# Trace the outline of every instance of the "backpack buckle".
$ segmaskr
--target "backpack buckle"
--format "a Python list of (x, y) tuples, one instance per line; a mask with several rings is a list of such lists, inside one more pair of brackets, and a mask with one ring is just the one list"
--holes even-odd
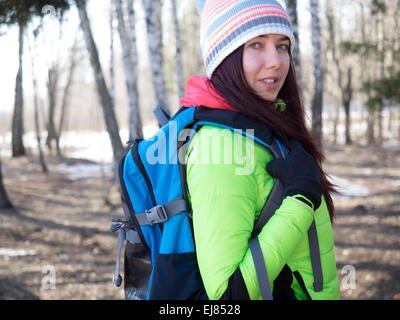
[(145, 211), (146, 217), (147, 220), (150, 225), (152, 225), (155, 223), (161, 223), (166, 221), (167, 219), (168, 221), (168, 216), (163, 205), (158, 205), (154, 207)]

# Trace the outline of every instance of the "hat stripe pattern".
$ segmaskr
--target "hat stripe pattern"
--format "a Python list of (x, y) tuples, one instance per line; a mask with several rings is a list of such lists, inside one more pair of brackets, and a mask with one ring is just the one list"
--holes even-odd
[(215, 19), (220, 13), (224, 13), (224, 11), (227, 7), (243, 0), (231, 0), (229, 1), (208, 1), (207, 6), (202, 13), (202, 25), (208, 25), (210, 21), (210, 19)]
[(207, 76), (211, 78), (213, 72), (224, 59), (232, 52), (245, 43), (253, 38), (263, 34), (273, 33), (282, 34), (288, 36), (291, 42), (291, 50), (294, 46), (294, 38), (291, 25), (290, 20), (286, 12), (276, 0), (209, 0), (205, 4), (201, 16), (201, 37), (200, 42), (205, 63)]
[[(208, 54), (206, 58), (206, 65), (210, 68), (214, 65), (219, 65), (225, 57), (242, 45), (244, 43), (239, 43), (234, 41), (242, 36), (250, 40), (257, 36), (257, 30), (253, 36), (248, 36), (255, 32), (248, 27), (254, 27), (261, 26), (266, 23), (270, 24), (269, 33), (275, 33), (279, 34), (282, 33), (280, 28), (287, 20), (276, 17), (261, 16), (257, 19), (253, 19), (242, 25), (238, 28), (234, 29), (231, 33), (224, 37), (224, 41), (219, 43), (214, 48), (211, 53)], [(236, 47), (230, 46), (231, 47), (226, 46), (226, 43), (238, 44)], [(224, 50), (226, 51), (230, 51), (224, 58), (223, 55)], [(277, 26), (276, 27), (275, 32), (273, 29), (273, 25)], [(218, 57), (222, 57), (219, 60)], [(248, 40), (244, 41), (247, 42)]]
[[(213, 46), (215, 47), (220, 40), (221, 42), (223, 38), (238, 26), (239, 26), (247, 21), (260, 16), (269, 15), (267, 16), (281, 15), (287, 19), (287, 16), (277, 11), (269, 10), (259, 11), (263, 9), (268, 9), (272, 6), (260, 6), (245, 10), (228, 21), (217, 30), (211, 34), (211, 28), (209, 28), (208, 32), (205, 36), (204, 40), (206, 40), (213, 45), (208, 48), (207, 56), (213, 48)], [(216, 35), (219, 38), (215, 39)], [(283, 18), (282, 21), (286, 21)], [(256, 11), (255, 13), (252, 11)]]
[(243, 3), (237, 5), (236, 12), (234, 16), (232, 16), (232, 12), (228, 11), (223, 13), (222, 15), (218, 15), (215, 11), (213, 16), (208, 16), (208, 19), (203, 23), (207, 26), (212, 17), (212, 24), (208, 26), (207, 30), (202, 34), (202, 45), (204, 45), (204, 41), (212, 38), (208, 38), (213, 34), (218, 34), (222, 30), (227, 28), (227, 19), (231, 22), (239, 18), (243, 21), (244, 16), (249, 14), (253, 11), (259, 12), (265, 9), (270, 9), (271, 11), (262, 12), (264, 13), (262, 14), (281, 15), (288, 19), (289, 19), (287, 15), (283, 12), (282, 12), (280, 8), (276, 6), (266, 5), (260, 5), (249, 8), (247, 4)]

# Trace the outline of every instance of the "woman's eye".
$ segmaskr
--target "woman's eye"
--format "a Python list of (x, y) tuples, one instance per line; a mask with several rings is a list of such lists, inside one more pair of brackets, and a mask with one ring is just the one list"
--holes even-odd
[(287, 44), (281, 44), (277, 47), (282, 50), (289, 51), (289, 45)]
[(261, 44), (258, 42), (253, 42), (255, 43), (251, 43), (249, 46), (254, 49), (257, 49), (261, 47)]

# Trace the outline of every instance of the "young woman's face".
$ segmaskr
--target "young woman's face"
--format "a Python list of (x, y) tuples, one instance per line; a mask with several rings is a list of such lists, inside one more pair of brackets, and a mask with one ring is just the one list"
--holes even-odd
[(275, 34), (267, 34), (255, 38), (245, 43), (243, 54), (243, 67), (246, 80), (252, 89), (264, 100), (274, 102), (277, 98), (280, 91), (284, 83), (290, 67), (290, 57), (289, 52), (290, 42), (289, 38), (283, 35)]

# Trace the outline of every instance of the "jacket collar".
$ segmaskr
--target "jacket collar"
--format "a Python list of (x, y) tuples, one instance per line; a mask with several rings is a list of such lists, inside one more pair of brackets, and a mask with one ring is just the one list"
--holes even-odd
[(209, 108), (227, 110), (238, 112), (234, 107), (230, 106), (224, 98), (216, 91), (211, 82), (208, 78), (199, 76), (192, 76), (188, 81), (186, 86), (186, 90), (187, 96), (180, 99), (180, 105), (184, 107), (196, 107), (201, 106)]

